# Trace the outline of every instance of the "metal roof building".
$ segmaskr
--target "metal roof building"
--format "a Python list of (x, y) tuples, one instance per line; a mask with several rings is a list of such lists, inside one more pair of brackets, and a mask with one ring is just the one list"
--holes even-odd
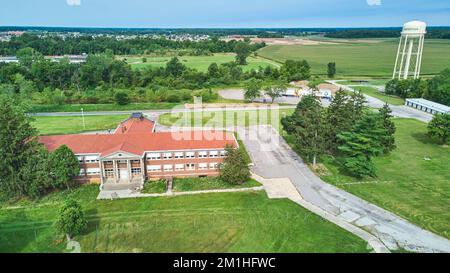
[(415, 98), (413, 99), (406, 99), (405, 105), (434, 115), (435, 114), (443, 114), (450, 113), (450, 107), (449, 107), (445, 105), (430, 101), (425, 99), (419, 98)]

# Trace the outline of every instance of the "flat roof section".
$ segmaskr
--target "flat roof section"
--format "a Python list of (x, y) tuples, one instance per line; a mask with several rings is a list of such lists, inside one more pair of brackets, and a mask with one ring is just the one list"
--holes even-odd
[(410, 102), (418, 105), (423, 106), (436, 111), (443, 113), (450, 113), (450, 107), (442, 104), (431, 101), (421, 98), (413, 98), (411, 99), (406, 99), (406, 103)]

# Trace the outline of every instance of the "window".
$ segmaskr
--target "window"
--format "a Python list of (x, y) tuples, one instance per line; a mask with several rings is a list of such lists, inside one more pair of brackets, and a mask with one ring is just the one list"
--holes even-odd
[(138, 164), (140, 164), (141, 161), (139, 160), (131, 160), (131, 163)]
[(175, 170), (178, 171), (183, 171), (184, 169), (184, 164), (176, 164), (175, 166)]
[(218, 163), (210, 163), (209, 165), (209, 169), (215, 170), (213, 169), (218, 169)]
[(88, 168), (87, 170), (87, 174), (90, 175), (96, 175), (100, 173), (100, 169), (98, 168)]
[(131, 172), (133, 175), (137, 175), (141, 174), (141, 168), (133, 168), (132, 167)]
[(164, 165), (164, 172), (169, 172), (173, 171), (173, 165)]
[(222, 150), (221, 152), (220, 150), (220, 155), (221, 157), (225, 157), (227, 153), (227, 151), (226, 150)]
[(86, 175), (85, 174), (85, 169), (80, 169), (79, 175), (82, 176)]
[(172, 159), (172, 153), (164, 153), (163, 155), (163, 159)]
[(206, 158), (208, 153), (209, 152), (203, 151), (202, 151), (198, 153), (198, 157), (201, 158)]
[(204, 170), (208, 169), (208, 164), (206, 163), (199, 163), (199, 170)]
[(182, 152), (175, 152), (174, 154), (174, 158), (179, 159), (185, 158), (184, 157), (184, 153)]
[(211, 158), (217, 158), (219, 156), (219, 152), (217, 151), (210, 151), (209, 156)]
[(98, 156), (86, 156), (85, 159), (86, 162), (89, 163), (97, 163), (99, 160)]
[(148, 165), (147, 168), (148, 171), (151, 172), (161, 172), (161, 165)]
[(185, 154), (185, 158), (195, 158), (195, 152), (186, 152)]
[(79, 163), (83, 163), (84, 161), (84, 157), (82, 156), (77, 156), (77, 158), (79, 162)]
[(114, 176), (114, 170), (112, 169), (105, 169), (105, 174), (106, 178), (113, 178)]
[(195, 170), (195, 164), (191, 163), (187, 163), (189, 164), (186, 164), (186, 170)]
[(157, 160), (161, 159), (161, 154), (159, 153), (151, 153), (147, 154), (147, 159), (153, 160)]

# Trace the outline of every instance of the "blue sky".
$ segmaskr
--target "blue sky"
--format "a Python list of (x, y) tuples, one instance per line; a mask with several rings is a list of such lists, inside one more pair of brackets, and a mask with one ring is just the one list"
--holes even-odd
[(232, 28), (239, 27), (362, 27), (385, 26), (400, 26), (405, 22), (411, 20), (423, 20), (430, 25), (441, 26), (450, 26), (450, 0), (0, 0), (0, 26), (69, 26), (92, 27), (222, 27)]

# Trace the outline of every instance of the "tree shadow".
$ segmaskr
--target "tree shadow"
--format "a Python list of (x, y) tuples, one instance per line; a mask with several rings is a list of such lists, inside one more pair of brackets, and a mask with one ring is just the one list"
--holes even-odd
[(442, 143), (441, 143), (437, 140), (436, 139), (429, 136), (425, 133), (412, 133), (411, 136), (416, 140), (422, 143), (423, 144), (429, 144), (438, 145), (442, 145)]
[(86, 230), (83, 233), (83, 235), (86, 235), (92, 232), (95, 232), (100, 224), (100, 217), (97, 216), (97, 212), (98, 212), (97, 208), (92, 208), (85, 211), (85, 215), (87, 220), (88, 221)]

